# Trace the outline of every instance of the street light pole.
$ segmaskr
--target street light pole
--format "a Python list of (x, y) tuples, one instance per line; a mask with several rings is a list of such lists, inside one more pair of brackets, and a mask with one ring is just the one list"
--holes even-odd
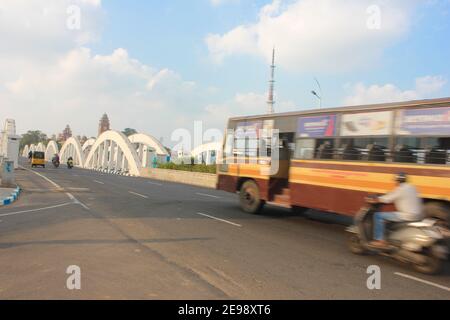
[(311, 93), (318, 98), (319, 102), (319, 107), (321, 110), (322, 106), (322, 100), (321, 96), (318, 95), (316, 91), (312, 90)]
[(320, 107), (321, 110), (322, 106), (322, 96), (323, 98), (321, 86), (318, 80), (316, 79), (318, 78), (314, 78), (314, 80), (315, 80), (317, 84), (319, 89), (320, 95), (319, 94), (318, 95), (316, 91), (312, 90), (311, 93), (319, 99)]

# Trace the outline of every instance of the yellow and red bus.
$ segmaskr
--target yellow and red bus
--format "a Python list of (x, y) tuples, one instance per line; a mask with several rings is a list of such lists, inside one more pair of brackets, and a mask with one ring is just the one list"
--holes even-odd
[[(251, 213), (258, 213), (266, 203), (302, 210), (308, 208), (351, 216), (356, 214), (364, 203), (365, 195), (376, 193), (386, 193), (395, 187), (394, 176), (401, 171), (410, 175), (410, 182), (416, 186), (426, 203), (426, 210), (429, 215), (448, 221), (450, 202), (450, 98), (360, 106), (356, 106), (231, 118), (228, 123), (226, 136), (224, 140), (222, 156), (217, 168), (218, 176), (217, 189), (233, 192), (239, 192), (242, 210)], [(278, 131), (277, 139), (267, 133), (267, 129)], [(276, 161), (276, 170), (272, 170)]]

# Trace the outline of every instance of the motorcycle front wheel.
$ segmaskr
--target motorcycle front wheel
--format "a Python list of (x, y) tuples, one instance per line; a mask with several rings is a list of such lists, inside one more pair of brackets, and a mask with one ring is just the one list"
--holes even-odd
[(425, 264), (414, 264), (413, 266), (415, 270), (421, 273), (426, 274), (433, 275), (438, 274), (441, 270), (443, 266), (443, 260), (431, 254), (424, 253), (425, 260)]

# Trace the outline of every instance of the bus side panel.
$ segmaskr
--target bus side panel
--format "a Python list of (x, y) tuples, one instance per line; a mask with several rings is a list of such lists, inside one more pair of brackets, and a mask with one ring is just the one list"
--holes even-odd
[(269, 180), (267, 179), (254, 179), (258, 185), (259, 186), (260, 194), (261, 199), (265, 201), (269, 201)]
[(450, 199), (450, 188), (448, 177), (449, 171), (445, 169), (441, 170), (402, 166), (364, 165), (340, 164), (315, 161), (295, 161), (291, 169), (290, 180), (292, 203), (294, 205), (351, 215), (355, 214), (364, 203), (364, 197), (369, 194), (381, 194), (389, 192), (395, 188), (394, 177), (397, 172), (403, 171), (409, 174), (411, 183), (415, 185), (423, 198), (446, 200)]
[(367, 192), (342, 189), (304, 184), (290, 183), (291, 195), (291, 205), (309, 208), (346, 215), (355, 215), (364, 204), (364, 199), (368, 194)]
[(228, 192), (232, 192), (232, 193), (236, 192), (236, 188), (238, 183), (238, 177), (236, 176), (229, 175), (223, 174), (219, 174), (218, 177), (217, 188), (218, 190), (222, 190)]
[(399, 172), (404, 172), (408, 174), (410, 178), (410, 182), (417, 187), (421, 195), (425, 199), (429, 199), (450, 200), (450, 186), (449, 182), (450, 172), (450, 168), (429, 168), (422, 166), (396, 166), (379, 164), (361, 163), (353, 165), (350, 163), (339, 163), (335, 162), (331, 163), (316, 161), (294, 161), (291, 169), (290, 178), (290, 182), (312, 185), (359, 191), (364, 191), (368, 193), (378, 193), (380, 194), (388, 192), (395, 188), (394, 176)]
[(255, 177), (241, 176), (235, 176), (223, 174), (219, 174), (218, 176), (217, 189), (233, 193), (239, 191), (239, 184), (246, 180), (254, 180), (257, 184), (260, 192), (260, 196), (262, 200), (267, 201), (269, 200), (269, 179), (263, 179)]

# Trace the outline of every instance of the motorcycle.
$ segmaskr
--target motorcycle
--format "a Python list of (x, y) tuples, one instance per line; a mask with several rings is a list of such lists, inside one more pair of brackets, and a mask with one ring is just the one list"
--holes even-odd
[(53, 158), (52, 163), (56, 169), (57, 168), (60, 166), (60, 161), (56, 159), (54, 159)]
[(73, 167), (73, 160), (69, 160), (68, 159), (67, 164), (68, 169), (72, 169)]
[(448, 246), (446, 245), (444, 236), (440, 232), (440, 228), (436, 226), (437, 220), (433, 219), (426, 219), (422, 221), (414, 222), (386, 222), (386, 239), (389, 247), (381, 249), (372, 247), (369, 243), (373, 240), (374, 214), (380, 211), (381, 204), (374, 202), (372, 196), (366, 199), (367, 205), (360, 209), (354, 220), (354, 225), (347, 228), (349, 249), (352, 253), (361, 255), (366, 254), (376, 254), (389, 257), (408, 264), (412, 264), (413, 268), (420, 273), (429, 274), (436, 274), (440, 272), (442, 267), (448, 256)]

